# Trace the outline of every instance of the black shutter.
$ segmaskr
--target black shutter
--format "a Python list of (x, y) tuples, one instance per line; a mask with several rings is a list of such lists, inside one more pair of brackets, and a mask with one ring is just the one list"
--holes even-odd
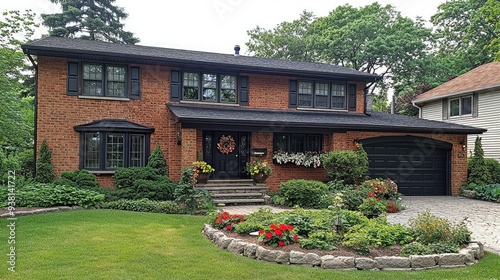
[(442, 118), (443, 120), (448, 119), (448, 99), (443, 99), (442, 102)]
[(478, 117), (478, 94), (476, 91), (474, 94), (473, 92), (472, 109), (472, 116), (474, 117)]
[(67, 95), (72, 96), (77, 96), (79, 93), (79, 63), (77, 62), (68, 62), (67, 71)]
[(249, 90), (248, 92), (249, 84), (249, 77), (247, 76), (241, 76), (239, 80), (239, 104), (243, 106), (248, 106), (249, 104)]
[(130, 67), (130, 98), (133, 99), (140, 99), (140, 68), (138, 67)]
[(170, 80), (170, 100), (173, 101), (180, 101), (181, 99), (181, 72), (177, 70), (173, 70), (171, 71)]
[(348, 110), (351, 111), (356, 111), (356, 84), (349, 84), (348, 87), (348, 93), (349, 97), (348, 102)]
[(290, 80), (289, 99), (289, 108), (296, 108), (297, 106), (297, 80)]

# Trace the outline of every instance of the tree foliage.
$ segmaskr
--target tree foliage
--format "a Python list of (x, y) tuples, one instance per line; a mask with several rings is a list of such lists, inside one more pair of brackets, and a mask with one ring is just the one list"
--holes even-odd
[(484, 159), (484, 154), (481, 142), (481, 138), (478, 136), (475, 141), (474, 154), (470, 161), (470, 165), (468, 169), (470, 170), (467, 181), (469, 183), (474, 183), (478, 185), (482, 185), (494, 183), (493, 182), (487, 166)]
[(33, 72), (31, 66), (27, 64), (26, 59), (21, 49), (20, 45), (31, 38), (37, 25), (34, 20), (35, 14), (28, 10), (24, 12), (16, 11), (7, 11), (2, 13), (3, 18), (0, 21), (0, 118), (0, 149), (6, 149), (8, 153), (21, 151), (23, 149), (32, 147), (33, 137), (34, 111), (34, 100), (32, 94), (34, 86)]
[(43, 24), (49, 28), (49, 35), (56, 36), (93, 40), (97, 40), (116, 43), (131, 44), (139, 43), (139, 39), (133, 36), (133, 33), (123, 30), (124, 24), (120, 22), (128, 17), (123, 8), (113, 6), (114, 0), (49, 0), (53, 3), (62, 5), (62, 12), (53, 14), (42, 14)]
[(486, 19), (486, 23), (492, 26), (494, 34), (493, 38), (486, 48), (490, 52), (496, 57), (493, 58), (497, 61), (500, 61), (500, 2), (497, 0), (487, 0), (484, 6), (480, 8), (480, 13), (483, 14)]

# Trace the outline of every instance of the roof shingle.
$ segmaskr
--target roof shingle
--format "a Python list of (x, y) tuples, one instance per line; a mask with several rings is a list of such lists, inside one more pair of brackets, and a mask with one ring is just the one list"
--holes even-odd
[(492, 62), (478, 67), (460, 76), (424, 93), (419, 95), (414, 98), (414, 103), (422, 103), (428, 101), (435, 100), (454, 95), (487, 89), (491, 88), (500, 87), (500, 62)]

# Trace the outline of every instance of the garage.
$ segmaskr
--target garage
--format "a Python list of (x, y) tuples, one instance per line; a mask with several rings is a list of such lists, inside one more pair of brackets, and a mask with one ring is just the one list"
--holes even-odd
[(370, 177), (375, 178), (390, 178), (398, 184), (400, 193), (407, 196), (425, 196), (450, 195), (450, 157), (452, 145), (445, 142), (427, 138), (408, 136), (400, 137), (379, 137), (362, 140), (361, 142), (368, 155), (369, 161), (369, 169)]

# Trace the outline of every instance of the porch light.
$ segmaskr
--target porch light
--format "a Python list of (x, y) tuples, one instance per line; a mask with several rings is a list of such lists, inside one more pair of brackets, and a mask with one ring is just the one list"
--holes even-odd
[(465, 151), (466, 149), (466, 143), (465, 139), (462, 139), (460, 142), (460, 143), (462, 146), (462, 151)]

